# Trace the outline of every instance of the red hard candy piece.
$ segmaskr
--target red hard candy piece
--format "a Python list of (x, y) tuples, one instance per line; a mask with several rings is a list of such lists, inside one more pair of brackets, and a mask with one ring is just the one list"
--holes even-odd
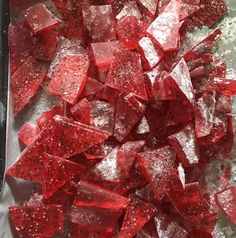
[(115, 227), (118, 219), (120, 215), (120, 213), (119, 209), (108, 209), (96, 207), (72, 206), (69, 215), (69, 219), (70, 219), (72, 223), (79, 225), (81, 228), (95, 232), (108, 233), (112, 233), (115, 231)]
[[(236, 81), (234, 80), (223, 78), (214, 78), (214, 83), (213, 88), (218, 92), (224, 95), (225, 96), (232, 96), (236, 95)], [(208, 87), (211, 88), (213, 87)]]
[(138, 161), (144, 173), (144, 174), (152, 189), (155, 194), (157, 200), (161, 200), (164, 196), (166, 192), (169, 181), (171, 177), (174, 172), (175, 166), (175, 155), (173, 151), (167, 146), (164, 147), (156, 150), (152, 150), (140, 153), (137, 155)]
[(65, 17), (72, 11), (73, 7), (73, 2), (70, 0), (53, 0), (53, 2), (60, 13), (63, 17)]
[(80, 98), (86, 97), (90, 95), (93, 95), (100, 91), (102, 89), (103, 85), (102, 83), (92, 78), (88, 77), (87, 80), (86, 84), (82, 93), (80, 97), (82, 97)]
[(96, 185), (90, 184), (86, 182), (82, 181), (78, 184), (77, 189), (77, 194), (75, 198), (74, 204), (77, 206), (86, 207), (94, 207), (110, 209), (118, 209), (127, 208), (129, 201), (129, 199), (118, 194), (102, 188)]
[(90, 37), (92, 43), (93, 42), (98, 42), (111, 41), (116, 39), (115, 26), (115, 20), (112, 12), (112, 8), (111, 5), (93, 5), (88, 7), (88, 8), (83, 10), (83, 15), (84, 25), (89, 37)]
[(129, 1), (127, 2), (126, 2), (123, 8), (119, 13), (119, 14), (116, 15), (116, 19), (119, 20), (126, 16), (133, 16), (140, 20), (142, 18), (142, 14), (140, 12), (136, 1)]
[[(10, 74), (12, 75), (25, 61), (33, 49), (37, 42), (37, 38), (34, 38), (34, 37), (30, 29), (22, 23), (18, 23), (17, 25), (10, 25), (8, 29), (8, 42), (10, 54)], [(18, 43), (21, 42), (21, 44)]]
[(40, 132), (40, 128), (36, 125), (31, 123), (25, 123), (21, 128), (18, 134), (18, 137), (21, 142), (26, 145), (28, 145), (34, 141), (34, 140)]
[(44, 152), (45, 152), (53, 156), (58, 156), (64, 158), (68, 158), (74, 155), (82, 152), (93, 146), (102, 142), (108, 138), (108, 134), (95, 128), (86, 125), (60, 116), (55, 116), (47, 125), (39, 135), (36, 140), (27, 147), (20, 156), (18, 160), (6, 171), (8, 175), (34, 182), (38, 183), (42, 183), (43, 179), (43, 175), (42, 171), (44, 171), (43, 160), (42, 156)]
[(22, 66), (17, 69), (11, 77), (12, 101), (13, 99), (13, 112), (15, 116), (28, 104), (30, 100), (35, 94), (40, 86), (40, 85), (44, 78), (46, 73), (46, 68), (33, 59), (30, 55)]
[(120, 39), (123, 44), (130, 50), (135, 49), (138, 45), (139, 40), (144, 36), (145, 32), (147, 27), (145, 23), (137, 19), (136, 17), (128, 15), (121, 19), (117, 22), (116, 31), (116, 32)]
[(211, 27), (214, 25), (221, 19), (226, 15), (227, 11), (227, 7), (224, 0), (203, 0), (202, 2), (201, 0), (202, 8), (198, 13), (198, 16), (201, 21), (206, 25), (209, 27)]
[(218, 205), (227, 216), (230, 220), (232, 223), (236, 224), (236, 213), (235, 209), (236, 197), (236, 187), (229, 187), (225, 189), (216, 194), (216, 200)]
[(46, 31), (51, 30), (55, 28), (62, 23), (61, 20), (56, 17), (43, 3), (38, 3), (27, 9), (25, 16), (25, 18), (31, 29), (35, 34), (40, 32), (42, 31)]
[(44, 196), (44, 198), (48, 198), (50, 197), (64, 185), (73, 178), (77, 175), (82, 175), (84, 171), (83, 167), (75, 163), (68, 160), (63, 159), (59, 157), (52, 156), (45, 154), (43, 160), (45, 170), (44, 175), (44, 181), (42, 185), (42, 192)]
[(199, 159), (199, 153), (196, 139), (194, 129), (192, 125), (188, 125), (180, 131), (174, 134), (169, 137), (169, 143), (173, 149), (176, 153), (178, 157), (185, 166), (190, 166), (195, 164), (198, 163)]
[(111, 64), (112, 60), (113, 53), (113, 49), (117, 43), (117, 41), (107, 41), (109, 42), (104, 42), (92, 43), (91, 46), (94, 58), (95, 64), (96, 66), (101, 67), (108, 66)]
[(216, 59), (213, 63), (212, 72), (211, 70), (210, 77), (215, 77), (226, 78), (226, 73), (227, 67), (226, 62), (225, 62), (220, 58)]
[(127, 176), (129, 176), (129, 172), (136, 158), (137, 153), (142, 149), (145, 144), (145, 141), (130, 141), (125, 143), (124, 143), (118, 151), (117, 155), (118, 159), (118, 161), (125, 172)]
[(183, 20), (195, 14), (200, 8), (200, 6), (186, 3), (182, 3), (181, 5), (180, 16), (180, 20)]
[(17, 234), (21, 238), (50, 238), (58, 232), (63, 231), (64, 221), (63, 207), (58, 205), (52, 205), (31, 206), (27, 206), (23, 207), (19, 206), (10, 207), (9, 210), (10, 217)]
[(163, 11), (151, 24), (148, 28), (147, 31), (148, 35), (155, 40), (164, 51), (171, 51), (176, 50), (178, 49), (179, 37), (179, 32), (180, 26), (181, 26), (179, 17), (181, 5), (179, 1), (175, 0), (172, 0), (166, 7)]
[(84, 98), (70, 108), (70, 111), (72, 115), (75, 120), (85, 124), (90, 125), (91, 121), (91, 103), (85, 98)]
[(121, 229), (118, 237), (121, 238), (131, 238), (135, 236), (150, 219), (154, 216), (157, 211), (156, 207), (153, 204), (142, 200), (136, 196), (134, 196), (134, 195), (130, 197), (131, 201), (129, 206), (125, 214), (125, 215)]
[(87, 73), (89, 65), (89, 59), (86, 53), (80, 54), (73, 56), (66, 56), (61, 58), (52, 75), (50, 78), (51, 80), (47, 90), (49, 93), (61, 97), (65, 101), (71, 104), (75, 104), (78, 98), (85, 86), (87, 77)]
[(139, 1), (143, 7), (147, 10), (148, 14), (153, 17), (154, 16), (155, 16), (158, 6), (158, 4), (159, 0), (153, 0), (155, 1), (149, 0), (139, 0)]
[(137, 128), (136, 133), (140, 135), (149, 133), (150, 131), (150, 130), (146, 117), (143, 117), (140, 123)]
[(103, 144), (99, 144), (97, 145), (96, 145), (90, 148), (86, 151), (84, 153), (85, 157), (90, 160), (97, 159), (105, 158), (105, 149)]
[(124, 140), (133, 128), (142, 117), (144, 113), (145, 109), (145, 105), (138, 101), (132, 94), (128, 94), (125, 98), (119, 97), (116, 108), (115, 121), (114, 134), (113, 134), (116, 139), (121, 142), (123, 140)]
[(136, 238), (150, 238), (148, 237), (155, 238), (159, 238), (158, 234), (157, 233), (155, 224), (153, 219), (152, 219), (150, 220), (149, 221), (149, 222), (145, 224), (141, 231), (136, 235)]
[(138, 43), (139, 44), (139, 48), (142, 54), (144, 62), (148, 69), (151, 69), (160, 62), (163, 56), (163, 53), (161, 49), (157, 46), (155, 46), (151, 39), (147, 37), (143, 37)]
[(138, 190), (134, 193), (143, 200), (146, 201), (156, 204), (157, 202), (157, 200), (154, 193), (149, 184), (147, 184), (147, 185), (139, 190)]

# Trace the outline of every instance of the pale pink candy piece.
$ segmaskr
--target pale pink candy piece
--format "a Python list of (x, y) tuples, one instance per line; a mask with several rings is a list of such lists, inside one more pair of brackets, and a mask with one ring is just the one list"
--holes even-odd
[(142, 14), (141, 14), (137, 5), (136, 1), (130, 1), (126, 3), (123, 8), (116, 17), (117, 20), (120, 20), (122, 17), (127, 16), (133, 16), (140, 20), (142, 18)]
[(157, 9), (159, 0), (139, 0), (139, 1), (142, 5), (148, 12), (151, 16), (155, 16)]

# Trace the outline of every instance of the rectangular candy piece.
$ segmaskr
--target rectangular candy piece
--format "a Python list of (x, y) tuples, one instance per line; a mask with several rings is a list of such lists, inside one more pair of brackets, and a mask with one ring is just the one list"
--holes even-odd
[(51, 30), (55, 28), (63, 22), (55, 16), (43, 3), (38, 3), (27, 9), (25, 16), (25, 18), (30, 27), (32, 31), (36, 34), (44, 30), (47, 31), (47, 30)]
[(115, 20), (112, 12), (112, 8), (111, 5), (93, 5), (83, 10), (83, 15), (84, 25), (89, 37), (90, 37), (92, 43), (93, 42), (98, 42), (111, 41), (116, 39), (115, 26)]
[(12, 94), (13, 108), (13, 112), (15, 116), (28, 104), (30, 100), (35, 94), (40, 86), (46, 74), (46, 68), (42, 65), (36, 61), (30, 56), (29, 56), (22, 66), (17, 69), (11, 77), (11, 86)]
[(54, 236), (58, 232), (63, 231), (64, 223), (64, 216), (63, 207), (59, 205), (49, 204), (51, 205), (28, 206), (14, 206), (9, 208), (9, 214), (13, 225), (17, 234), (21, 238), (50, 238)]
[[(76, 55), (68, 56), (61, 57), (52, 74), (50, 78), (51, 80), (48, 86), (47, 90), (50, 94), (61, 97), (65, 101), (71, 104), (75, 104), (84, 87), (85, 87), (87, 77), (87, 73), (89, 66), (89, 59), (87, 53), (84, 53)], [(54, 67), (53, 63), (50, 67)]]
[(179, 1), (175, 0), (172, 0), (165, 8), (160, 14), (151, 24), (148, 28), (147, 31), (148, 35), (156, 41), (162, 49), (164, 51), (171, 51), (176, 50), (178, 49), (179, 37), (179, 30), (180, 26), (181, 26), (179, 17), (181, 5)]

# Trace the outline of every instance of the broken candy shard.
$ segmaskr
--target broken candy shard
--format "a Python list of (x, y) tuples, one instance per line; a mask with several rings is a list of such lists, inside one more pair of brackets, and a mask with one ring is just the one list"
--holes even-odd
[(69, 218), (71, 222), (78, 225), (84, 229), (96, 232), (109, 233), (110, 233), (114, 232), (117, 221), (120, 215), (120, 210), (118, 209), (108, 209), (96, 207), (95, 207), (94, 207), (72, 206), (70, 211), (69, 214)]
[(224, 95), (225, 96), (232, 96), (236, 95), (236, 80), (221, 78), (214, 78), (214, 85), (209, 87), (210, 89), (212, 88), (216, 90), (218, 92)]
[(169, 143), (174, 151), (175, 151), (178, 157), (185, 166), (189, 166), (198, 163), (199, 159), (199, 153), (196, 140), (194, 129), (192, 125), (188, 125), (180, 131), (172, 135), (168, 138)]
[(158, 6), (158, 2), (160, 1), (156, 0), (139, 0), (139, 1), (142, 5), (148, 12), (152, 17), (155, 16)]
[(90, 184), (86, 182), (81, 181), (77, 186), (77, 194), (75, 198), (74, 204), (77, 206), (88, 207), (97, 207), (111, 209), (120, 209), (128, 207), (129, 199), (111, 191), (107, 190), (104, 189), (96, 185)]
[(180, 18), (181, 21), (191, 16), (195, 13), (201, 8), (197, 5), (190, 4), (183, 2), (182, 4), (181, 2)]
[(82, 152), (93, 146), (102, 142), (110, 136), (107, 133), (97, 129), (61, 116), (57, 115), (47, 125), (42, 131), (34, 142), (29, 145), (22, 153), (17, 160), (12, 166), (8, 168), (7, 173), (9, 176), (13, 176), (19, 178), (38, 183), (42, 183), (43, 179), (43, 175), (42, 171), (44, 171), (43, 160), (42, 156), (44, 152), (45, 152), (53, 156), (61, 157), (65, 159)]
[(147, 66), (148, 69), (151, 69), (160, 62), (163, 56), (163, 52), (162, 51), (159, 47), (155, 46), (151, 39), (147, 37), (143, 37), (138, 43), (139, 44), (139, 48), (143, 56), (144, 61)]
[(116, 39), (115, 25), (115, 21), (114, 17), (112, 13), (112, 9), (111, 5), (93, 5), (83, 10), (83, 19), (85, 28), (91, 40), (91, 42), (98, 42), (111, 41)]
[(91, 46), (94, 58), (95, 64), (95, 65), (99, 67), (110, 66), (111, 62), (112, 62), (113, 50), (113, 49), (117, 43), (117, 41), (107, 41), (109, 42), (104, 42), (92, 43)]
[(25, 123), (21, 128), (18, 134), (18, 137), (21, 142), (26, 145), (29, 145), (32, 141), (33, 143), (33, 141), (40, 132), (40, 128), (36, 125), (28, 122), (29, 123)]
[(236, 224), (236, 212), (235, 208), (236, 200), (236, 187), (229, 187), (225, 189), (216, 194), (216, 200), (218, 205), (224, 212), (230, 220), (232, 223)]
[(139, 98), (145, 100), (147, 100), (147, 93), (145, 88), (145, 84), (143, 74), (142, 65), (141, 67), (140, 57), (137, 53), (129, 51), (123, 47), (121, 45), (121, 48), (114, 51), (113, 54), (113, 61), (110, 68), (106, 84), (108, 86), (116, 89), (123, 92), (132, 93)]
[(120, 164), (122, 168), (125, 172), (128, 177), (129, 173), (129, 172), (136, 158), (137, 153), (142, 149), (145, 144), (145, 141), (129, 141), (122, 145), (117, 154), (119, 164)]
[(130, 204), (128, 207), (127, 211), (126, 211), (122, 226), (118, 237), (121, 238), (131, 238), (135, 236), (150, 219), (154, 216), (157, 211), (156, 207), (151, 203), (143, 201), (143, 200), (134, 195), (133, 194), (130, 198), (131, 200)]
[(181, 25), (180, 22), (179, 16), (180, 12), (181, 4), (180, 2), (176, 0), (172, 0), (166, 7), (163, 11), (151, 24), (148, 28), (147, 31), (150, 37), (154, 39), (164, 51), (171, 51), (176, 50), (178, 49), (179, 37), (179, 29)]
[[(50, 94), (61, 97), (65, 101), (71, 104), (75, 104), (79, 96), (82, 92), (86, 83), (87, 76), (87, 72), (89, 67), (89, 59), (86, 53), (82, 53), (77, 55), (67, 56), (61, 58), (59, 63), (55, 66), (54, 71), (50, 78), (51, 80), (47, 90)], [(52, 64), (50, 67), (54, 67)]]
[(167, 146), (164, 147), (156, 150), (152, 150), (140, 153), (137, 156), (138, 161), (143, 171), (145, 176), (151, 187), (155, 195), (158, 200), (161, 200), (164, 196), (165, 195), (167, 186), (171, 177), (174, 172), (175, 166), (175, 155), (173, 151)]
[(43, 161), (45, 170), (44, 175), (44, 181), (42, 185), (42, 191), (43, 195), (46, 199), (50, 197), (64, 185), (74, 177), (77, 175), (79, 175), (82, 177), (84, 171), (85, 171), (83, 167), (76, 163), (63, 159), (59, 157), (53, 156), (46, 154), (44, 154), (44, 156)]
[(27, 9), (25, 16), (25, 18), (31, 29), (35, 34), (40, 32), (41, 31), (45, 30), (49, 30), (53, 29), (63, 22), (59, 19), (50, 11), (48, 9), (43, 3), (38, 3)]
[(142, 14), (141, 14), (137, 5), (136, 1), (128, 1), (130, 2), (126, 2), (123, 8), (116, 17), (117, 20), (119, 20), (124, 17), (127, 16), (133, 16), (140, 20), (142, 18)]
[(17, 234), (21, 238), (31, 238), (35, 237), (46, 238), (50, 238), (54, 236), (58, 232), (63, 231), (64, 221), (63, 206), (58, 205), (49, 204), (51, 205), (31, 206), (14, 206), (9, 208), (9, 214), (12, 222)]
[(101, 90), (103, 86), (103, 84), (95, 79), (88, 77), (87, 80), (86, 84), (83, 91), (82, 90), (82, 94), (79, 96), (82, 98), (87, 97), (87, 96), (95, 94)]
[(22, 66), (17, 69), (11, 77), (11, 86), (12, 94), (13, 108), (13, 112), (15, 116), (29, 103), (30, 99), (34, 96), (38, 89), (46, 74), (46, 68), (33, 59), (30, 55)]
[(138, 42), (144, 35), (147, 27), (145, 23), (137, 19), (136, 17), (132, 16), (126, 16), (118, 21), (117, 24), (116, 28), (116, 32), (120, 39), (123, 44), (130, 50), (134, 49), (138, 46)]

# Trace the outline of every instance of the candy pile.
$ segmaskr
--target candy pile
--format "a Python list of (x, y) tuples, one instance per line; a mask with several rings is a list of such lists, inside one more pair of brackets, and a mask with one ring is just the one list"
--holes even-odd
[(20, 113), (30, 107), (30, 102), (40, 87), (50, 94), (56, 96), (61, 103), (42, 114), (34, 124), (27, 122), (19, 132), (19, 139), (26, 147), (14, 164), (6, 170), (7, 175), (38, 184), (38, 192), (23, 204), (9, 208), (9, 215), (16, 233), (22, 238), (48, 238), (52, 237), (77, 238), (198, 238), (213, 237), (212, 232), (215, 226), (219, 213), (223, 212), (230, 221), (236, 224), (236, 187), (229, 187), (230, 172), (225, 170), (218, 190), (213, 193), (208, 191), (204, 176), (206, 166), (214, 159), (228, 160), (232, 159), (232, 150), (234, 137), (231, 112), (232, 96), (236, 94), (236, 81), (226, 78), (226, 63), (220, 58), (215, 58), (213, 53), (222, 30), (216, 29), (192, 46), (186, 44), (187, 33), (202, 25), (213, 27), (228, 12), (224, 0), (83, 0), (59, 0), (25, 3), (23, 11), (16, 0), (11, 0), (12, 10), (17, 12), (17, 18), (13, 18), (9, 30), (11, 82), (13, 109), (16, 120)]

